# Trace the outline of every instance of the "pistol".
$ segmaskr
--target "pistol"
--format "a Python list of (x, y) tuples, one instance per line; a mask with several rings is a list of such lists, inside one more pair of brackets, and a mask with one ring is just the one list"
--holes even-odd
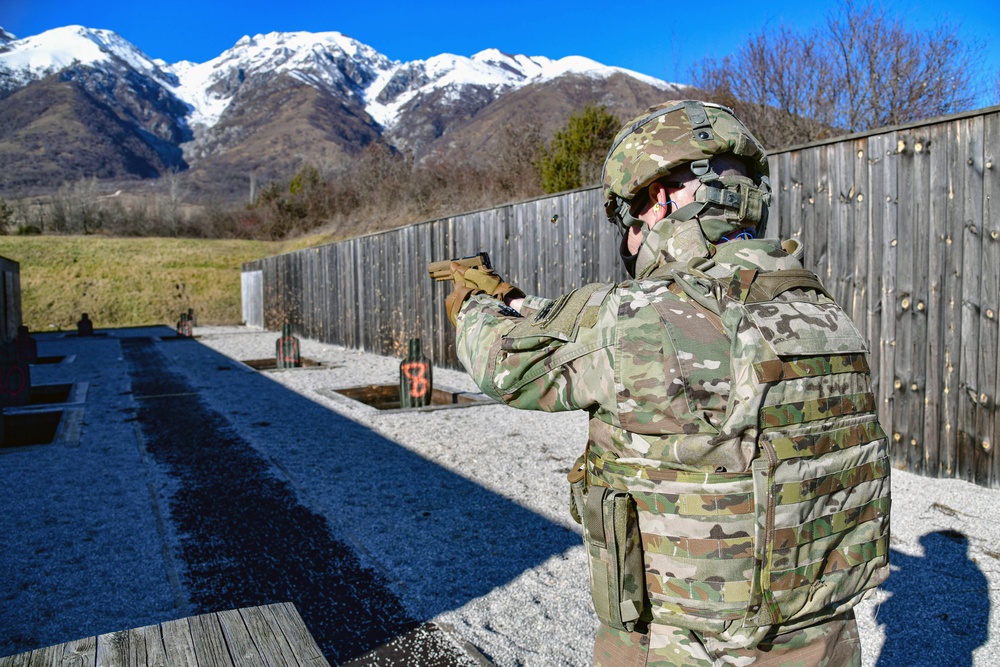
[(427, 268), (429, 275), (436, 281), (446, 281), (454, 279), (450, 268), (450, 264), (454, 262), (465, 267), (490, 270), (492, 267), (488, 253), (482, 250), (479, 254), (461, 258), (432, 262), (428, 263)]

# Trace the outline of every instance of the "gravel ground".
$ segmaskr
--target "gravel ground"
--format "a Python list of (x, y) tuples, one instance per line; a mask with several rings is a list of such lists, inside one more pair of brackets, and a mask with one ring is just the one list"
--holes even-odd
[[(199, 327), (194, 341), (156, 343), (172, 372), (197, 394), (198, 404), (224, 418), (226, 433), (246, 444), (307, 512), (324, 518), (333, 537), (350, 548), (399, 601), (408, 619), (434, 622), (499, 666), (587, 666), (596, 622), (590, 609), (578, 526), (569, 518), (564, 474), (587, 438), (584, 415), (530, 413), (495, 404), (432, 411), (382, 412), (332, 393), (331, 389), (396, 382), (399, 361), (303, 339), (302, 354), (325, 364), (322, 368), (260, 373), (237, 361), (273, 357), (276, 335), (238, 327)], [(112, 331), (108, 337), (88, 339), (38, 334), (40, 355), (76, 355), (72, 363), (34, 366), (34, 383), (88, 382), (79, 442), (0, 450), (0, 573), (0, 655), (197, 613), (213, 603), (194, 589), (185, 539), (194, 534), (175, 511), (185, 481), (147, 449), (140, 407), (119, 338), (172, 334), (168, 328)], [(1000, 523), (991, 518), (1000, 493), (959, 481), (930, 479), (893, 471), (893, 574), (878, 595), (859, 610), (865, 665), (1000, 665), (1000, 621), (992, 612), (1000, 586)], [(435, 385), (461, 391), (476, 391), (466, 374), (435, 368)]]

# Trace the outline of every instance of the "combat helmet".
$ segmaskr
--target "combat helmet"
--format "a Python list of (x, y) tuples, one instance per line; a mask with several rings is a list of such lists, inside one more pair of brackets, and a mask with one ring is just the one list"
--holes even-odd
[[(727, 228), (752, 227), (758, 236), (763, 235), (770, 196), (766, 150), (729, 108), (717, 104), (692, 100), (669, 101), (651, 108), (625, 125), (615, 139), (603, 166), (604, 207), (609, 220), (623, 231), (639, 221), (631, 215), (630, 204), (650, 184), (687, 165), (703, 185), (697, 192), (695, 201), (670, 216), (678, 221), (698, 217), (707, 240), (716, 241)], [(729, 154), (742, 158), (749, 168), (751, 178), (721, 179), (712, 169), (712, 157)]]

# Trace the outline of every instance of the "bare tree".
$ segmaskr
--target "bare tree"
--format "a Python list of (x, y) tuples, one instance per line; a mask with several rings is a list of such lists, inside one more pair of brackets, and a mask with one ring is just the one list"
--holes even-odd
[(811, 36), (798, 34), (786, 25), (779, 25), (774, 31), (764, 29), (742, 46), (735, 55), (725, 56), (720, 62), (709, 57), (698, 64), (694, 77), (697, 85), (716, 101), (733, 107), (739, 117), (753, 129), (756, 136), (768, 147), (802, 143), (824, 136), (830, 129), (833, 89), (832, 74), (817, 43)]
[(829, 14), (824, 25), (803, 33), (782, 25), (754, 36), (735, 53), (719, 61), (708, 57), (696, 65), (693, 76), (696, 85), (718, 100), (731, 104), (768, 147), (787, 146), (843, 132), (856, 132), (966, 110), (974, 104), (975, 72), (980, 61), (975, 44), (961, 40), (956, 26), (942, 22), (936, 29), (921, 32), (909, 29), (902, 19), (891, 15), (868, 0), (862, 3), (847, 0), (836, 13)]
[(954, 26), (944, 23), (932, 31), (916, 32), (908, 30), (901, 19), (887, 15), (884, 9), (876, 9), (870, 4), (857, 5), (848, 0), (841, 15), (828, 17), (826, 32), (833, 48), (831, 52), (838, 76), (836, 90), (840, 92), (836, 124), (852, 132), (913, 121), (969, 109), (975, 100), (972, 88), (974, 52), (963, 45)]
[(495, 183), (500, 198), (530, 197), (542, 194), (538, 175), (535, 167), (541, 143), (541, 128), (538, 123), (530, 122), (518, 125), (508, 122), (502, 126), (497, 139), (497, 149), (494, 160), (486, 171), (487, 176)]

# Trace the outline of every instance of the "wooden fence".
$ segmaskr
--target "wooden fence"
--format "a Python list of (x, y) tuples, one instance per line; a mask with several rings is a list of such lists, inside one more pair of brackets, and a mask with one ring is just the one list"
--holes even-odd
[[(992, 197), (999, 194), (1000, 106), (989, 109), (782, 150), (769, 156), (775, 197), (767, 236), (794, 237), (804, 242), (806, 267), (816, 271), (868, 339), (882, 420), (894, 443), (894, 465), (929, 476), (962, 478), (990, 487), (1000, 487), (1000, 461), (993, 452), (1000, 439), (997, 398), (1000, 387), (998, 316), (1000, 312), (1000, 215)], [(403, 356), (408, 338), (421, 337), (437, 365), (460, 368), (454, 350), (454, 333), (443, 312), (448, 286), (431, 282), (424, 269), (428, 261), (488, 250), (499, 273), (529, 292), (552, 297), (591, 281), (622, 280), (617, 234), (604, 218), (600, 188), (591, 188), (417, 224), (396, 230), (244, 264), (245, 283), (259, 280), (261, 326), (277, 331), (286, 319), (306, 337), (391, 356)]]
[(898, 467), (935, 477), (956, 477), (993, 487), (1000, 486), (1000, 461), (993, 452), (1000, 440), (997, 405), (998, 383), (998, 314), (1000, 307), (1000, 192), (1000, 107), (781, 151), (769, 157), (777, 192), (777, 214), (770, 232), (804, 241), (806, 266), (816, 271), (868, 339), (877, 380), (880, 415), (895, 444), (894, 461)]
[(18, 330), (22, 323), (21, 295), (19, 263), (6, 258), (0, 257), (0, 344), (17, 336)]
[[(284, 320), (290, 322), (294, 331), (310, 338), (389, 356), (405, 356), (409, 338), (422, 337), (425, 351), (439, 366), (462, 368), (455, 354), (455, 333), (445, 314), (444, 301), (450, 291), (450, 283), (436, 283), (427, 275), (426, 264), (431, 261), (469, 255), (487, 249), (499, 274), (530, 293), (553, 297), (590, 282), (625, 278), (618, 254), (618, 234), (604, 217), (600, 189), (590, 188), (421, 223), (394, 230), (250, 262), (243, 265), (243, 292), (252, 293), (255, 281), (262, 281), (262, 327), (279, 331)], [(244, 305), (244, 319), (249, 323), (256, 306)]]

